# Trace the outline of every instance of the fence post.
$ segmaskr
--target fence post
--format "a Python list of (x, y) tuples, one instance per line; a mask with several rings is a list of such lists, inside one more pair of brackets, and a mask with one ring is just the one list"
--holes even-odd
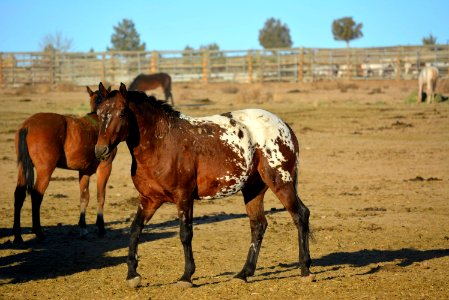
[(264, 50), (258, 50), (257, 53), (257, 57), (258, 75), (258, 80), (259, 82), (263, 82), (264, 80), (264, 65), (263, 67), (264, 61), (262, 55), (262, 51)]
[(52, 50), (50, 51), (49, 52), (50, 59), (49, 68), (49, 72), (50, 84), (51, 88), (53, 88), (55, 83), (54, 81), (55, 79), (54, 68), (56, 67), (54, 66), (55, 60), (55, 52), (56, 51)]
[(105, 54), (103, 51), (102, 56), (102, 67), (101, 74), (102, 82), (105, 83), (106, 83), (106, 69)]
[(248, 59), (248, 82), (251, 83), (252, 83), (252, 53), (250, 49), (248, 52), (247, 61)]
[(203, 59), (202, 63), (203, 69), (203, 81), (204, 83), (208, 83), (208, 50), (204, 50), (203, 55)]
[(152, 51), (151, 53), (150, 64), (150, 73), (155, 73), (157, 72), (156, 59), (157, 52), (156, 51)]
[(396, 80), (401, 80), (401, 53), (402, 47), (398, 49), (396, 63), (397, 74), (396, 75)]
[(298, 80), (299, 82), (303, 82), (304, 63), (304, 49), (301, 47), (299, 51), (299, 63)]

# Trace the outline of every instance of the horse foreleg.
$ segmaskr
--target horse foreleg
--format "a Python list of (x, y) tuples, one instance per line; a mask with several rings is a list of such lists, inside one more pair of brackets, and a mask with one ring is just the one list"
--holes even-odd
[(136, 288), (140, 284), (141, 280), (141, 276), (136, 271), (138, 264), (138, 256), (137, 252), (138, 248), (138, 244), (141, 232), (146, 222), (148, 222), (154, 214), (156, 210), (160, 207), (162, 203), (157, 202), (153, 202), (146, 198), (140, 195), (140, 204), (130, 230), (130, 241), (127, 262), (128, 267), (127, 280), (128, 286), (132, 288)]
[(113, 156), (115, 156), (115, 152), (107, 161), (100, 163), (97, 169), (97, 200), (98, 204), (96, 224), (98, 229), (98, 234), (100, 237), (105, 236), (106, 232), (104, 224), (104, 207), (106, 191), (106, 185), (112, 170), (112, 164)]
[(90, 196), (89, 191), (89, 184), (90, 176), (85, 174), (82, 174), (80, 171), (79, 176), (80, 198), (80, 213), (79, 222), (78, 224), (80, 228), (80, 237), (84, 237), (88, 235), (87, 225), (86, 224), (85, 217), (86, 209), (88, 205)]
[(255, 198), (251, 199), (246, 199), (247, 192), (244, 191), (245, 200), (246, 204), (246, 208), (247, 214), (250, 220), (251, 236), (251, 243), (248, 252), (246, 261), (243, 268), (235, 277), (242, 280), (247, 281), (247, 277), (254, 275), (259, 254), (264, 234), (268, 225), (264, 212), (263, 199), (267, 187), (265, 187)]
[(191, 277), (195, 271), (195, 265), (193, 255), (191, 242), (193, 237), (193, 230), (192, 226), (193, 216), (193, 199), (178, 204), (178, 214), (180, 222), (180, 238), (183, 246), (185, 262), (185, 268), (184, 273), (178, 282), (178, 284), (187, 287), (192, 287)]

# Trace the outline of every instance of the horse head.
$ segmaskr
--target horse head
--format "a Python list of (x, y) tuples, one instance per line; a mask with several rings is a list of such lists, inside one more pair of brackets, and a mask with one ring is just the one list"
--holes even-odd
[(118, 144), (126, 139), (128, 134), (129, 111), (126, 86), (122, 83), (119, 90), (110, 91), (106, 90), (101, 82), (99, 85), (99, 92), (104, 99), (99, 105), (97, 109), (97, 114), (99, 118), (99, 134), (97, 142), (95, 146), (95, 154), (98, 160), (106, 160), (111, 154)]
[[(95, 92), (91, 90), (89, 86), (86, 86), (86, 89), (89, 95), (90, 99), (90, 103), (91, 113), (96, 113), (98, 107), (101, 102), (103, 101), (105, 96), (100, 92), (100, 90), (95, 91)], [(106, 92), (110, 92), (111, 90), (111, 86), (109, 86), (108, 89), (105, 89)]]

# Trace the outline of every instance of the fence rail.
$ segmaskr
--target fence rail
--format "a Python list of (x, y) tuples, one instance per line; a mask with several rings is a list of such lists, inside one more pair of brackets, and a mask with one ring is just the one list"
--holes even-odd
[(54, 85), (64, 83), (76, 85), (95, 85), (100, 81), (112, 83), (129, 82), (140, 73), (148, 73), (165, 72), (170, 74), (175, 82), (199, 81), (206, 82), (244, 82), (289, 81), (296, 82), (339, 79), (358, 79), (362, 80), (375, 79), (415, 79), (423, 66), (432, 65), (439, 69), (441, 77), (449, 77), (449, 45), (434, 45), (430, 46), (409, 46), (374, 48), (331, 49), (315, 48), (304, 48), (228, 51), (169, 51), (64, 53), (58, 52), (0, 52), (0, 88), (31, 86), (43, 84)]

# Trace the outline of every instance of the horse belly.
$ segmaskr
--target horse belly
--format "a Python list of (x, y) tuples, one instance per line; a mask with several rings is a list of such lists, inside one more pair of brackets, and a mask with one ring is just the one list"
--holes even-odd
[(230, 196), (240, 191), (245, 185), (249, 176), (248, 168), (243, 161), (239, 161), (236, 159), (220, 159), (220, 155), (218, 155), (209, 159), (203, 159), (198, 170), (197, 179), (198, 193), (199, 199), (216, 199)]

